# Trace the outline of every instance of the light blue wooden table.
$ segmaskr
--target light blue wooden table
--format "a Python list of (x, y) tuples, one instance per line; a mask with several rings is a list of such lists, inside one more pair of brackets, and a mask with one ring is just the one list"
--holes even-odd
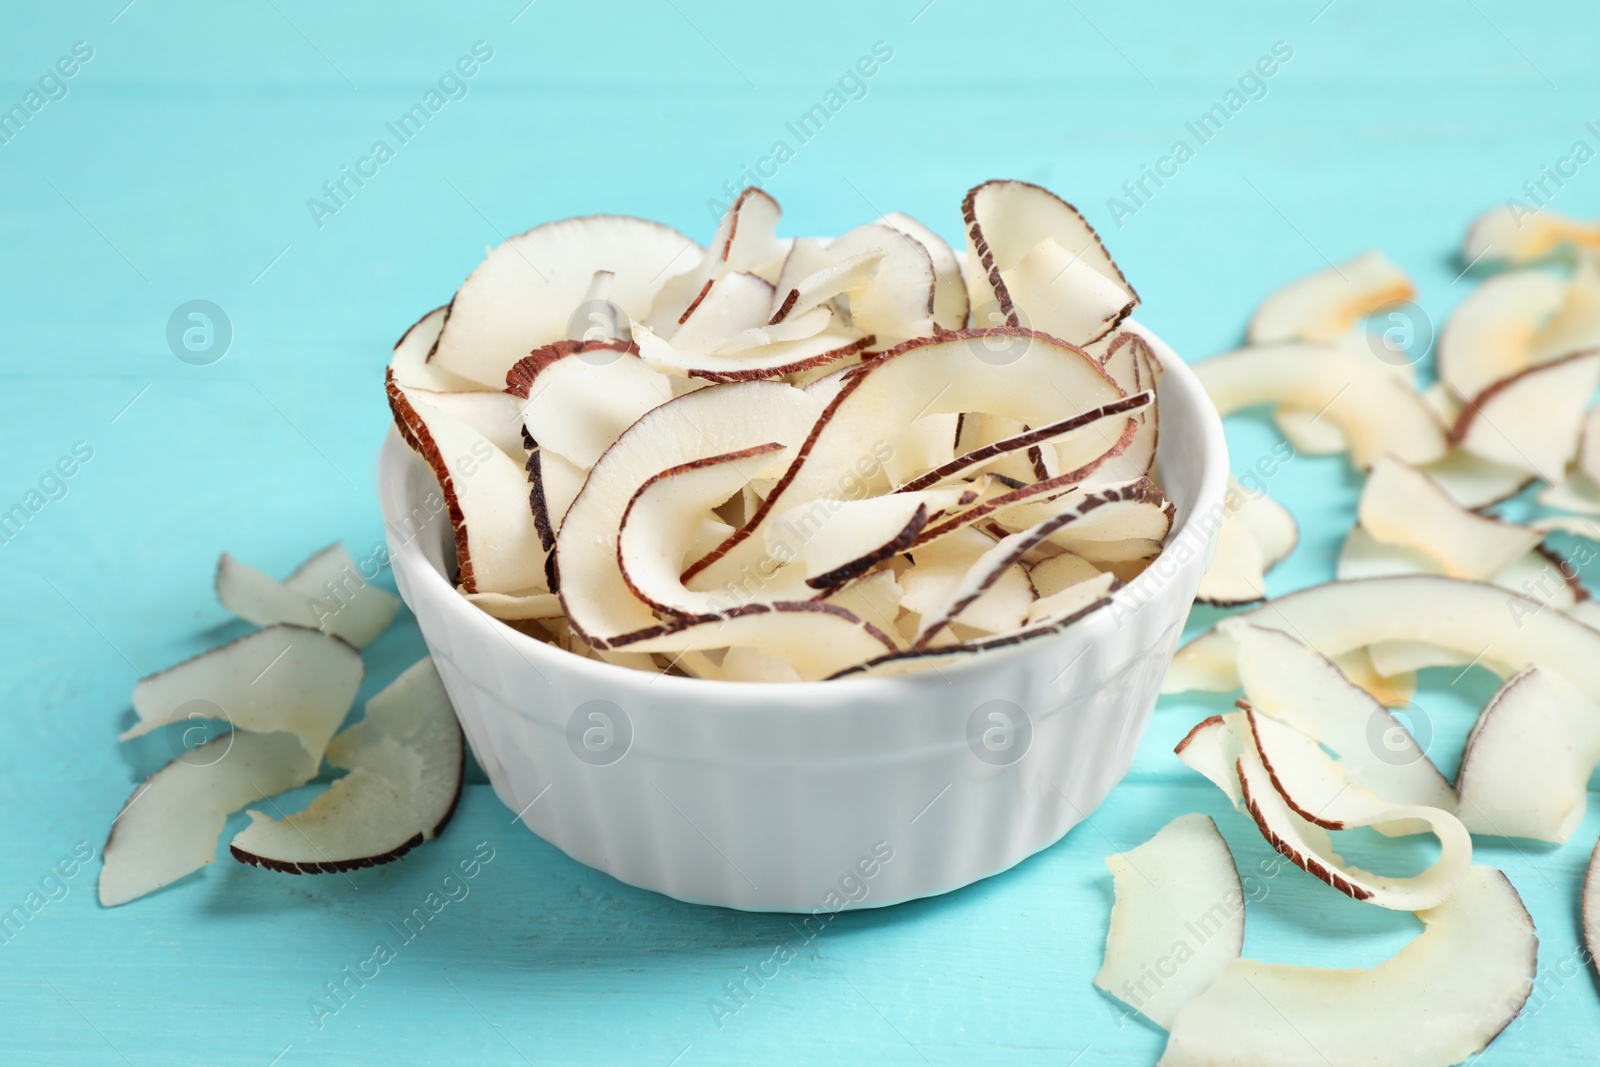
[[(980, 5), (967, 0), (719, 6), (700, 0), (322, 6), (303, 0), (97, 0), (0, 11), (0, 109), (24, 106), (0, 147), (0, 510), (39, 490), (42, 506), (0, 549), (5, 608), (0, 646), (0, 911), (41, 892), (42, 907), (0, 944), (0, 1062), (23, 1064), (679, 1063), (1150, 1064), (1163, 1039), (1093, 990), (1111, 893), (1102, 860), (1190, 809), (1216, 815), (1245, 866), (1271, 855), (1212, 789), (1178, 766), (1170, 747), (1214, 702), (1163, 701), (1129, 779), (1088, 823), (1016, 870), (945, 898), (843, 917), (806, 945), (789, 919), (679, 905), (580, 867), (517, 826), (485, 785), (471, 785), (447, 834), (400, 865), (343, 877), (285, 878), (224, 861), (180, 886), (112, 912), (94, 903), (99, 843), (132, 784), (170, 754), (163, 740), (119, 747), (133, 680), (240, 631), (211, 599), (211, 568), (220, 549), (277, 572), (334, 537), (363, 557), (380, 539), (372, 465), (388, 417), (378, 383), (391, 341), (420, 312), (446, 299), (488, 244), (538, 221), (600, 210), (646, 215), (708, 237), (711, 201), (789, 148), (768, 187), (784, 202), (791, 233), (833, 233), (898, 208), (957, 238), (961, 193), (993, 175), (1042, 181), (1084, 206), (1146, 298), (1142, 318), (1192, 359), (1233, 345), (1255, 300), (1284, 280), (1379, 243), (1418, 279), (1424, 306), (1440, 316), (1464, 294), (1451, 253), (1469, 216), (1512, 195), (1581, 140), (1598, 147), (1593, 5), (1456, 0), (1388, 6), (1374, 0)], [(1546, 983), (1531, 1007), (1483, 1063), (1592, 1063), (1600, 1032), (1596, 984), (1575, 962), (1579, 873), (1600, 823), (1594, 814), (1566, 848), (1484, 844), (1479, 857), (1506, 868), (1538, 921)], [(1410, 918), (1356, 905), (1291, 869), (1250, 912), (1246, 951), (1266, 958), (1343, 964), (1376, 962), (1413, 934)], [(1308, 535), (1272, 583), (1278, 592), (1326, 576), (1357, 487), (1339, 460), (1299, 459), (1273, 483)], [(475, 880), (334, 1015), (324, 994), (483, 841), (494, 855)], [(205, 366), (179, 361), (166, 342), (169, 316), (191, 299), (224, 308), (232, 336), (224, 358)], [(1448, 771), (1487, 681), (1445, 676), (1422, 698)], [(1186, 129), (1280, 41), (1291, 56), (1204, 145)], [(893, 55), (804, 143), (787, 128), (878, 43)], [(787, 940), (798, 956), (721, 1026), (710, 1004)], [(423, 650), (415, 625), (406, 617), (369, 650), (368, 694)], [(403, 143), (386, 130), (479, 43), (474, 76), (444, 83), (439, 110)], [(1122, 188), (1185, 138), (1194, 150), (1175, 175), (1131, 201)], [(1600, 162), (1555, 191), (1558, 209), (1600, 212)], [(1239, 466), (1271, 447), (1270, 427), (1243, 419), (1229, 431)], [(97, 852), (70, 880), (46, 879), (83, 842)], [(348, 167), (370, 174), (330, 204), (323, 189)], [(59, 484), (45, 477), (76, 446), (93, 456)]]

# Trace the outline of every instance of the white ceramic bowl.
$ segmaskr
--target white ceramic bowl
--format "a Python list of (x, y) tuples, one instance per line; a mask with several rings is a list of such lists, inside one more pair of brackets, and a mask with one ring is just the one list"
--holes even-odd
[(469, 604), (452, 588), (453, 542), (445, 514), (436, 513), (417, 536), (405, 537), (406, 517), (428, 514), (424, 501), (438, 489), (430, 470), (391, 432), (380, 459), (380, 491), (396, 584), (416, 616), (473, 749), (500, 799), (534, 832), (583, 864), (684, 901), (748, 910), (819, 912), (884, 905), (950, 891), (1005, 870), (1052, 844), (1096, 808), (1128, 770), (1213, 545), (1229, 467), (1219, 418), (1194, 375), (1165, 344), (1137, 326), (1167, 366), (1160, 394), (1159, 481), (1177, 509), (1163, 554), (1104, 609), (1063, 632), (905, 676), (794, 684), (725, 683), (639, 672), (573, 655), (515, 632)]

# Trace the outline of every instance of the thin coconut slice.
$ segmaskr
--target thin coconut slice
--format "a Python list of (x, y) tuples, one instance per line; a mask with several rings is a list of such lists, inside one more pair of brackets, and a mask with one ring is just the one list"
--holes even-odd
[(1590, 963), (1600, 974), (1600, 927), (1600, 843), (1597, 844), (1588, 864), (1582, 891), (1581, 912), (1585, 945), (1589, 951)]
[(538, 620), (560, 618), (562, 613), (558, 594), (539, 592), (521, 595), (497, 593), (462, 593), (463, 597), (492, 617), (506, 621)]
[[(1558, 671), (1592, 700), (1600, 700), (1600, 631), (1524, 596), (1495, 585), (1436, 576), (1413, 575), (1332, 582), (1287, 594), (1239, 616), (1258, 626), (1292, 633), (1325, 656), (1338, 656), (1353, 649), (1395, 640), (1422, 641), (1511, 673), (1536, 664)], [(1162, 687), (1167, 693), (1195, 689), (1227, 692), (1238, 686), (1236, 641), (1224, 631), (1212, 629), (1181, 647)]]
[[(648, 317), (639, 310), (628, 308), (631, 317), (646, 322), (653, 330), (669, 332), (672, 326), (684, 322), (715, 281), (731, 273), (749, 272), (771, 281), (775, 280), (787, 251), (785, 244), (776, 237), (776, 228), (782, 209), (770, 195), (752, 186), (742, 191), (720, 221), (719, 227), (700, 260), (681, 273), (673, 271), (649, 305)], [(674, 264), (689, 261), (690, 257), (682, 255)]]
[[(989, 590), (1011, 568), (1018, 565), (1031, 549), (1074, 525), (1097, 525), (1104, 532), (1141, 529), (1148, 510), (1166, 505), (1147, 480), (1080, 496), (1053, 517), (1024, 531), (1003, 538), (977, 558), (940, 605), (925, 613), (912, 649), (926, 649), (945, 627), (957, 620), (970, 605)], [(1105, 580), (1100, 587), (1084, 591), (1090, 600), (1073, 604), (1069, 611), (1074, 611), (1108, 592), (1112, 575), (1102, 575)], [(1092, 538), (1082, 543), (1095, 543)]]
[(406, 439), (431, 467), (444, 495), (453, 528), (461, 585), (469, 592), (500, 592), (544, 589), (544, 556), (532, 513), (527, 504), (524, 458), (514, 459), (476, 429), (429, 402), (422, 394), (391, 381), (388, 390), (391, 407)]
[(1348, 451), (1349, 443), (1342, 430), (1332, 420), (1321, 418), (1318, 412), (1292, 407), (1282, 407), (1273, 412), (1272, 417), (1275, 425), (1298, 454), (1311, 456), (1339, 454)]
[(847, 258), (878, 252), (884, 253), (866, 282), (850, 290), (847, 296), (851, 320), (859, 331), (877, 336), (882, 344), (889, 345), (934, 333), (933, 315), (936, 275), (930, 252), (915, 238), (888, 226), (869, 224), (848, 232), (828, 244), (830, 257)]
[(1361, 496), (1358, 513), (1361, 525), (1376, 539), (1424, 552), (1438, 562), (1441, 572), (1453, 577), (1488, 580), (1542, 541), (1542, 535), (1536, 530), (1478, 514), (1462, 507), (1426, 475), (1392, 456), (1383, 456), (1374, 463)]
[(752, 381), (708, 387), (679, 397), (648, 412), (622, 434), (593, 467), (584, 486), (568, 510), (557, 537), (554, 557), (563, 605), (573, 628), (591, 644), (608, 648), (612, 639), (637, 631), (653, 630), (659, 625), (649, 606), (630, 592), (616, 556), (623, 516), (636, 493), (651, 477), (667, 469), (777, 441), (790, 450), (803, 441), (817, 419), (821, 406), (804, 392), (778, 382)]
[(1442, 458), (1416, 468), (1431, 479), (1462, 507), (1475, 510), (1498, 504), (1518, 494), (1535, 480), (1535, 476), (1523, 470), (1493, 462), (1459, 449), (1453, 449)]
[(1481, 264), (1503, 264), (1518, 265), (1536, 262), (1568, 249), (1600, 249), (1600, 225), (1580, 221), (1542, 209), (1536, 213), (1514, 212), (1510, 207), (1496, 207), (1485, 212), (1472, 222), (1466, 234), (1461, 252), (1462, 260), (1470, 266)]
[(1342, 337), (1386, 303), (1414, 298), (1416, 292), (1408, 276), (1379, 251), (1372, 251), (1297, 280), (1270, 295), (1259, 306), (1249, 325), (1248, 339), (1253, 345), (1292, 341), (1332, 341)]
[[(966, 228), (968, 267), (966, 278), (973, 316), (992, 306), (1001, 320), (995, 325), (1026, 326), (1018, 314), (1003, 276), (1047, 239), (1115, 285), (1125, 296), (1124, 305), (1129, 313), (1140, 300), (1092, 228), (1077, 209), (1039, 186), (1017, 181), (989, 181), (970, 190), (963, 202), (963, 218)], [(980, 326), (992, 325), (986, 318), (975, 323)], [(1036, 323), (1037, 328), (1048, 331), (1048, 324)]]
[(309, 755), (296, 735), (281, 732), (259, 733), (236, 730), (208, 740), (145, 779), (123, 807), (104, 846), (98, 893), (102, 906), (121, 905), (170, 884), (216, 861), (217, 843), (229, 815), (253, 803), (307, 783), (316, 775), (321, 757)]
[(1581, 257), (1568, 283), (1561, 308), (1546, 322), (1533, 343), (1532, 359), (1534, 363), (1546, 362), (1574, 352), (1600, 347), (1600, 260), (1591, 255)]
[(551, 222), (511, 238), (490, 253), (455, 293), (428, 364), (496, 390), (503, 385), (507, 371), (531, 350), (570, 337), (570, 318), (581, 305), (597, 271), (610, 271), (614, 275), (607, 298), (626, 315), (642, 318), (674, 263), (690, 263), (700, 248), (686, 236), (658, 223), (619, 216), (600, 215)]
[(803, 238), (796, 240), (791, 247), (775, 287), (768, 323), (782, 324), (829, 306), (835, 298), (865, 286), (872, 279), (888, 252), (886, 247), (871, 247), (845, 255), (819, 241)]
[[(967, 331), (914, 340), (889, 350), (846, 377), (755, 518), (740, 528), (719, 550), (697, 562), (684, 573), (686, 582), (703, 572), (708, 586), (730, 580), (743, 568), (759, 565), (764, 551), (762, 527), (774, 510), (785, 510), (809, 502), (863, 477), (858, 468), (864, 463), (881, 477), (881, 443), (920, 417), (947, 412), (986, 411), (1042, 426), (1120, 398), (1123, 392), (1083, 350), (1029, 330), (1005, 329)], [(1002, 346), (999, 357), (989, 344)]]
[(945, 241), (914, 218), (899, 212), (894, 212), (880, 218), (877, 223), (910, 236), (925, 248), (935, 270), (935, 283), (932, 315), (935, 326), (945, 330), (956, 330), (966, 327), (969, 313), (968, 293), (958, 257)]
[(957, 433), (961, 423), (961, 415), (957, 413), (941, 413), (915, 420), (889, 441), (889, 455), (884, 461), (885, 474), (891, 487), (901, 488), (922, 477), (924, 473), (948, 463), (955, 458)]
[[(1147, 390), (1040, 427), (1002, 437), (967, 451), (925, 471), (897, 488), (896, 493), (911, 493), (920, 491), (981, 469), (995, 459), (1025, 452), (1101, 421), (1138, 412), (1154, 403), (1154, 394)], [(1040, 476), (1047, 479), (1051, 474)]]
[(1546, 321), (1560, 311), (1568, 285), (1561, 277), (1543, 270), (1522, 270), (1491, 277), (1469, 293), (1452, 313), (1440, 332), (1437, 347), (1437, 368), (1439, 376), (1460, 400), (1469, 400), (1497, 381), (1520, 372), (1534, 363), (1534, 344)]
[(144, 735), (165, 725), (197, 717), (227, 721), (237, 729), (260, 733), (285, 732), (298, 738), (307, 754), (319, 761), (328, 742), (351, 707), (364, 673), (360, 654), (351, 644), (321, 631), (288, 624), (273, 624), (137, 682), (131, 699), (139, 722), (121, 736), (122, 741)]
[(711, 352), (745, 330), (766, 325), (775, 287), (760, 276), (741, 271), (727, 274), (715, 281), (670, 336), (676, 346), (688, 352)]
[(731, 603), (727, 591), (695, 592), (684, 587), (679, 577), (687, 554), (699, 540), (699, 523), (714, 507), (740, 491), (751, 480), (769, 467), (785, 446), (778, 442), (767, 442), (725, 454), (692, 460), (652, 475), (637, 489), (622, 515), (616, 539), (617, 564), (631, 593), (655, 610), (678, 616), (701, 616), (725, 611), (746, 600), (803, 599), (807, 594), (804, 586), (782, 573), (758, 588), (741, 590)]
[(279, 820), (254, 809), (248, 812), (252, 823), (234, 838), (229, 849), (234, 858), (251, 865), (294, 874), (334, 873), (392, 862), (419, 844), (438, 835), (453, 815), (462, 787), (466, 746), (451, 703), (432, 660), (424, 657), (367, 702), (366, 718), (336, 736), (326, 752), (330, 764), (349, 771), (298, 813)]
[(1249, 494), (1231, 475), (1215, 554), (1201, 581), (1195, 598), (1202, 602), (1220, 606), (1250, 603), (1265, 598), (1265, 574), (1291, 554), (1299, 541), (1298, 527), (1291, 513), (1265, 493)]
[(662, 373), (721, 383), (758, 379), (775, 379), (814, 368), (828, 366), (854, 357), (875, 343), (876, 337), (829, 331), (790, 341), (779, 341), (726, 354), (701, 354), (685, 349), (656, 335), (646, 326), (635, 322), (633, 332), (643, 361), (650, 367)]
[(1447, 901), (1418, 914), (1425, 930), (1393, 957), (1371, 968), (1324, 968), (1240, 959), (1227, 964), (1213, 984), (1178, 1010), (1160, 1065), (1164, 1067), (1210, 1067), (1221, 1063), (1272, 1064), (1278, 1067), (1354, 1067), (1373, 1064), (1448, 1065), (1471, 1061), (1515, 1019), (1534, 987), (1538, 942), (1533, 921), (1509, 880), (1498, 870), (1475, 865)]
[(1228, 846), (1208, 815), (1192, 814), (1177, 817), (1136, 849), (1106, 857), (1115, 892), (1102, 967), (1093, 980), (1095, 985), (1164, 1028), (1170, 1028), (1181, 1007), (1204, 992), (1243, 949), (1246, 898)]
[(806, 584), (814, 589), (832, 589), (874, 568), (877, 564), (909, 549), (931, 516), (973, 503), (991, 489), (989, 481), (851, 500), (825, 498), (778, 515), (765, 531), (767, 553), (771, 559), (795, 563), (803, 569)]
[[(774, 344), (804, 340), (827, 331), (837, 323), (837, 316), (831, 306), (817, 306), (801, 314), (777, 323), (748, 327), (731, 336), (712, 351), (712, 355), (735, 355)], [(842, 326), (833, 332), (845, 332)]]
[(1294, 342), (1245, 348), (1207, 359), (1193, 368), (1222, 416), (1257, 405), (1289, 406), (1313, 411), (1337, 424), (1349, 443), (1352, 463), (1367, 468), (1386, 452), (1413, 464), (1427, 463), (1445, 456), (1446, 436), (1426, 404), (1378, 360), (1361, 358), (1336, 345)]
[(608, 344), (595, 342), (571, 347), (553, 360), (538, 352), (520, 362), (509, 376), (511, 398), (522, 398), (521, 420), (541, 450), (555, 453), (580, 469), (588, 469), (623, 431), (648, 411), (674, 397), (669, 378), (642, 359), (616, 350)]
[(1481, 713), (1468, 738), (1457, 777), (1461, 821), (1474, 833), (1565, 843), (1581, 821), (1586, 811), (1588, 781), (1600, 759), (1600, 708), (1553, 670), (1536, 666), (1522, 670), (1503, 685)]
[[(899, 605), (920, 619), (938, 612), (948, 603), (964, 578), (984, 555), (994, 547), (996, 539), (969, 527), (915, 551), (910, 563), (897, 579), (904, 590)], [(975, 630), (992, 633), (1022, 624), (1034, 599), (1034, 590), (1025, 567), (1003, 568), (987, 590), (961, 611), (958, 621)], [(916, 638), (918, 629), (912, 628), (906, 640)]]
[(469, 392), (436, 392), (406, 387), (405, 396), (425, 402), (431, 407), (449, 416), (483, 437), (493, 447), (518, 460), (525, 454), (525, 442), (519, 404), (515, 398), (500, 392), (477, 391)]
[(283, 621), (327, 632), (361, 648), (386, 630), (398, 608), (399, 599), (373, 585), (363, 577), (358, 566), (342, 544), (336, 544), (311, 556), (283, 583), (222, 553), (216, 570), (215, 587), (220, 604), (240, 618), (262, 627)]
[(1586, 409), (1600, 379), (1600, 349), (1575, 354), (1530, 368), (1497, 382), (1466, 403), (1461, 416), (1450, 432), (1450, 443), (1486, 459), (1536, 475), (1551, 483), (1560, 482), (1577, 451)]
[(442, 392), (482, 390), (487, 386), (450, 372), (437, 364), (428, 363), (428, 357), (440, 334), (448, 309), (444, 306), (432, 310), (411, 326), (394, 346), (389, 372), (404, 386)]
[(628, 652), (679, 653), (729, 647), (751, 648), (791, 665), (801, 680), (813, 681), (832, 676), (896, 649), (896, 642), (878, 628), (837, 605), (823, 601), (748, 603), (720, 615), (689, 619), (626, 635), (615, 642), (614, 647)]
[(1011, 302), (1009, 317), (1020, 323), (1076, 344), (1089, 344), (1105, 336), (1130, 314), (1135, 303), (1123, 284), (1104, 275), (1077, 253), (1066, 249), (1048, 236), (1012, 266), (999, 271), (1000, 282)]
[[(1239, 702), (1244, 711), (1206, 720), (1194, 729), (1176, 748), (1181, 760), (1217, 784), (1241, 812), (1250, 816), (1267, 842), (1297, 866), (1343, 894), (1390, 909), (1414, 911), (1436, 906), (1446, 900), (1470, 867), (1472, 841), (1455, 816), (1431, 807), (1392, 803), (1348, 782), (1337, 766), (1312, 739), (1275, 720), (1254, 714), (1247, 703)], [(1439, 858), (1419, 875), (1405, 877), (1380, 875), (1350, 865), (1335, 850), (1327, 831), (1359, 828), (1413, 819), (1425, 821), (1440, 841)]]
[(873, 572), (829, 592), (824, 599), (827, 602), (843, 608), (864, 621), (872, 624), (900, 645), (897, 618), (901, 611), (901, 602), (905, 592), (892, 568), (885, 568)]
[(1417, 675), (1415, 670), (1402, 670), (1389, 674), (1379, 672), (1369, 649), (1363, 647), (1329, 659), (1351, 683), (1361, 689), (1386, 708), (1403, 708), (1411, 703), (1417, 691)]
[(587, 471), (554, 453), (536, 449), (530, 453), (526, 466), (530, 488), (529, 494), (530, 506), (542, 546), (548, 553), (554, 546), (555, 538), (573, 501), (581, 490), (587, 476)]

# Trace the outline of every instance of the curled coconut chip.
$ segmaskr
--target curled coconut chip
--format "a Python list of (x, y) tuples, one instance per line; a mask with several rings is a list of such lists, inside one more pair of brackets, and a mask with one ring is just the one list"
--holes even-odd
[(1299, 539), (1298, 527), (1291, 513), (1265, 493), (1250, 494), (1230, 475), (1214, 556), (1201, 581), (1195, 597), (1199, 602), (1221, 606), (1233, 606), (1259, 601), (1265, 597), (1265, 577), (1272, 567), (1286, 559), (1293, 551)]
[[(1239, 701), (1242, 711), (1213, 717), (1199, 724), (1176, 748), (1181, 760), (1216, 784), (1239, 810), (1250, 816), (1267, 842), (1298, 867), (1349, 897), (1396, 910), (1417, 911), (1445, 902), (1471, 864), (1471, 839), (1456, 816), (1431, 806), (1393, 802), (1351, 782), (1336, 763), (1312, 738), (1279, 721), (1256, 713), (1247, 702)], [(1363, 870), (1342, 859), (1327, 832), (1410, 822), (1423, 822), (1439, 842), (1439, 857), (1416, 876), (1389, 876)]]
[(425, 657), (367, 702), (366, 718), (334, 737), (325, 754), (331, 765), (349, 771), (298, 813), (280, 819), (251, 809), (251, 824), (234, 838), (229, 850), (235, 859), (251, 865), (294, 874), (334, 873), (391, 862), (441, 831), (455, 810), (463, 780), (465, 746), (459, 724), (432, 660)]
[(1409, 278), (1381, 252), (1371, 251), (1293, 282), (1269, 296), (1258, 308), (1249, 325), (1248, 339), (1251, 344), (1267, 344), (1291, 341), (1335, 341), (1347, 336), (1364, 320), (1386, 304), (1415, 297), (1415, 290)]

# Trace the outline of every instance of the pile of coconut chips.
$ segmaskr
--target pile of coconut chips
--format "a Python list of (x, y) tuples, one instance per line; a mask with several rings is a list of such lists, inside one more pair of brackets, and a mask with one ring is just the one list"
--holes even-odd
[(1170, 529), (1174, 509), (1151, 478), (1158, 432), (1159, 361), (1137, 331), (1120, 329), (1139, 299), (1082, 215), (1048, 191), (1023, 182), (989, 181), (965, 197), (966, 265), (937, 235), (906, 215), (890, 215), (831, 240), (778, 237), (779, 205), (760, 189), (745, 189), (706, 248), (659, 223), (617, 216), (582, 217), (539, 226), (494, 248), (448, 303), (414, 325), (396, 346), (386, 386), (399, 434), (430, 465), (449, 504), (461, 595), (504, 624), (574, 653), (641, 670), (733, 681), (797, 681), (901, 671), (1054, 632), (1109, 604), (1108, 595), (1154, 560)]
[[(1214, 783), (1282, 856), (1357, 901), (1416, 914), (1424, 930), (1394, 957), (1368, 970), (1292, 966), (1242, 958), (1245, 900), (1230, 850), (1207, 816), (1183, 815), (1135, 850), (1108, 858), (1116, 894), (1103, 967), (1094, 983), (1170, 1032), (1163, 1066), (1227, 1063), (1449, 1065), (1474, 1057), (1517, 1016), (1534, 986), (1537, 942), (1532, 920), (1504, 873), (1472, 863), (1473, 834), (1564, 843), (1581, 822), (1600, 749), (1600, 614), (1572, 565), (1542, 543), (1552, 529), (1600, 541), (1600, 408), (1590, 407), (1600, 374), (1600, 227), (1544, 213), (1519, 223), (1498, 209), (1472, 224), (1461, 258), (1488, 275), (1454, 311), (1437, 339), (1437, 382), (1420, 390), (1405, 353), (1372, 346), (1361, 325), (1413, 296), (1410, 280), (1376, 252), (1293, 283), (1270, 297), (1251, 320), (1248, 345), (1195, 367), (1222, 414), (1269, 404), (1281, 433), (1302, 454), (1345, 453), (1367, 475), (1355, 522), (1338, 557), (1337, 580), (1277, 597), (1226, 619), (1179, 650), (1164, 691), (1242, 692), (1236, 711), (1201, 721), (1177, 747), (1179, 759)], [(1296, 544), (1293, 517), (1263, 495), (1233, 494), (1200, 598), (1221, 605), (1263, 601), (1265, 572)], [(1483, 666), (1504, 680), (1472, 728), (1453, 783), (1390, 709), (1409, 702), (1421, 668)], [(1390, 837), (1432, 835), (1436, 857), (1422, 872), (1402, 876), (1365, 871), (1341, 857), (1331, 833), (1363, 827)], [(1592, 858), (1582, 897), (1589, 954), (1600, 947), (1600, 859)], [(1533, 500), (1554, 513), (1528, 523), (1507, 522), (1491, 509), (1539, 483)]]
[[(175, 758), (139, 785), (116, 817), (104, 849), (98, 892), (102, 905), (119, 906), (213, 864), (228, 816), (250, 805), (250, 824), (233, 838), (229, 852), (241, 863), (290, 874), (336, 873), (393, 862), (442, 830), (455, 810), (463, 779), (466, 744), (432, 659), (420, 660), (367, 702), (364, 719), (340, 731), (365, 674), (360, 649), (388, 628), (400, 601), (366, 581), (348, 551), (336, 544), (312, 556), (281, 582), (224, 554), (216, 570), (215, 589), (221, 605), (259, 630), (137, 682), (132, 700), (137, 723), (121, 736), (127, 740), (165, 729), (174, 743)], [(324, 761), (345, 771), (301, 810), (288, 815), (273, 798), (316, 779)], [(215, 736), (188, 747), (192, 730)]]

